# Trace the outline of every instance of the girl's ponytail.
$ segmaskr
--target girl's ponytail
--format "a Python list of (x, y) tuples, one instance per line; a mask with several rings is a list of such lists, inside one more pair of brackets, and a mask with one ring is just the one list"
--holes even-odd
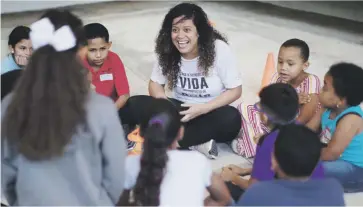
[(137, 179), (136, 184), (134, 190), (134, 204), (139, 206), (159, 206), (160, 202), (159, 199), (161, 182), (162, 182), (164, 175), (165, 168), (168, 160), (167, 149), (169, 145), (167, 137), (168, 117), (166, 114), (162, 114), (155, 117), (150, 120), (148, 126), (143, 134), (145, 140), (143, 153), (141, 159), (141, 167), (139, 175)]

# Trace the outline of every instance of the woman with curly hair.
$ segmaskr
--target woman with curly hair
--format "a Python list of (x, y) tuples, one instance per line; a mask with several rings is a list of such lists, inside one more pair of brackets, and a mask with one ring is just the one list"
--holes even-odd
[[(216, 158), (218, 155), (217, 147), (215, 142), (228, 142), (234, 139), (237, 135), (240, 129), (241, 119), (238, 110), (229, 105), (241, 96), (242, 88), (241, 78), (237, 68), (235, 59), (230, 48), (227, 43), (226, 39), (210, 25), (207, 15), (202, 8), (194, 4), (188, 3), (181, 3), (171, 9), (166, 15), (156, 41), (156, 52), (158, 59), (154, 67), (149, 84), (149, 92), (152, 97), (169, 99), (176, 107), (180, 111), (181, 119), (185, 124), (185, 135), (183, 140), (179, 141), (180, 148), (189, 148), (194, 149), (204, 154), (210, 158)], [(171, 92), (171, 97), (167, 97), (164, 88), (164, 84)]]
[(111, 206), (116, 204), (123, 189), (124, 162), (126, 154), (125, 140), (121, 138), (124, 134), (112, 100), (91, 91), (86, 70), (83, 66), (79, 57), (84, 41), (83, 25), (80, 19), (67, 11), (59, 10), (50, 10), (43, 15), (40, 20), (32, 24), (30, 36), (35, 51), (22, 75), (11, 93), (2, 100), (1, 111), (2, 115), (1, 148), (1, 168), (2, 190), (9, 205), (49, 206), (57, 205), (66, 206)]

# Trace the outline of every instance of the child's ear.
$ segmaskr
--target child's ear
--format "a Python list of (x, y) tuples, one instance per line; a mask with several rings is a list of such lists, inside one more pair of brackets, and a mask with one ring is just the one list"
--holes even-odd
[(304, 69), (303, 67), (303, 71), (304, 70), (308, 69), (310, 65), (310, 63), (311, 62), (307, 61), (303, 64)]
[(15, 52), (13, 47), (10, 45), (8, 47), (10, 52), (13, 54)]
[(112, 45), (112, 41), (109, 41), (108, 44), (108, 49), (110, 49)]

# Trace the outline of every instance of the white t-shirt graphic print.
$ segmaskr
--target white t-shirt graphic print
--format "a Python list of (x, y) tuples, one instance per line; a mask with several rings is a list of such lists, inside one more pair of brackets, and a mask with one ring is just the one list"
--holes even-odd
[[(236, 67), (236, 61), (228, 44), (220, 40), (216, 40), (215, 45), (216, 55), (214, 64), (209, 70), (207, 76), (204, 76), (203, 71), (198, 68), (198, 57), (194, 59), (190, 60), (182, 58), (181, 60), (180, 73), (178, 79), (177, 86), (172, 91), (172, 97), (180, 101), (187, 103), (205, 103), (214, 99), (228, 89), (236, 88), (242, 84), (241, 76)], [(167, 80), (165, 76), (162, 75), (162, 71), (157, 61), (151, 75), (151, 80), (160, 84), (167, 84)]]

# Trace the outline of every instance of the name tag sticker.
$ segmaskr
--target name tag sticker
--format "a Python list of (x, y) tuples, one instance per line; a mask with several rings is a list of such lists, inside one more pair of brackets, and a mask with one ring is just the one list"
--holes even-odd
[(111, 74), (104, 74), (100, 75), (100, 80), (103, 81), (109, 80), (113, 80), (113, 75)]

